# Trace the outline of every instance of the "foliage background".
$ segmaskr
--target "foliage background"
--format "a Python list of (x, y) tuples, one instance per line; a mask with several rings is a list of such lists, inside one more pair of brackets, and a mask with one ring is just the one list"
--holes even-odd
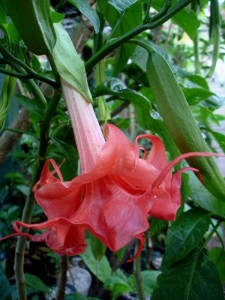
[[(185, 95), (205, 139), (211, 148), (220, 152), (225, 152), (225, 136), (223, 131), (219, 130), (225, 119), (224, 114), (218, 114), (218, 109), (225, 107), (222, 75), (219, 71), (224, 62), (224, 43), (225, 35), (224, 26), (225, 5), (223, 1), (163, 1), (107, 0), (89, 1), (71, 0), (67, 1), (52, 1), (52, 5), (58, 13), (53, 14), (55, 23), (62, 20), (77, 50), (85, 61), (88, 79), (94, 101), (95, 110), (101, 124), (107, 121), (117, 125), (133, 140), (139, 134), (146, 132), (157, 134), (164, 140), (170, 159), (176, 156), (179, 152), (160, 115), (146, 74), (147, 52), (139, 46), (125, 43), (125, 36), (136, 37), (151, 44), (169, 63)], [(223, 300), (223, 288), (225, 277), (224, 227), (225, 207), (224, 199), (219, 199), (206, 190), (193, 174), (188, 173), (183, 175), (182, 196), (183, 204), (174, 223), (150, 218), (150, 231), (146, 233), (146, 244), (140, 260), (133, 263), (126, 263), (126, 256), (134, 250), (134, 244), (114, 254), (102, 251), (101, 245), (89, 237), (89, 248), (82, 256), (82, 267), (91, 272), (93, 282), (87, 298), (73, 291), (66, 295), (66, 299), (85, 299), (92, 297), (96, 299), (126, 299), (127, 295), (140, 298), (140, 282), (146, 296), (151, 296), (152, 300), (210, 299)], [(54, 80), (52, 69), (46, 57), (37, 57), (27, 50), (14, 25), (3, 9), (3, 1), (0, 1), (1, 45), (0, 49), (1, 95), (0, 117), (2, 128), (0, 139), (0, 176), (1, 180), (0, 201), (1, 206), (0, 219), (0, 232), (2, 237), (12, 232), (11, 223), (21, 217), (25, 202), (30, 193), (37, 169), (43, 130), (47, 131), (45, 158), (53, 158), (59, 163), (65, 160), (62, 166), (62, 172), (65, 179), (69, 180), (77, 175), (78, 157), (71, 127), (64, 102), (61, 98), (49, 123), (42, 124), (43, 114), (46, 110), (37, 99), (32, 96), (37, 94), (32, 81), (46, 99), (47, 105), (51, 102), (54, 86), (44, 81), (42, 76)], [(45, 245), (28, 242), (26, 246), (24, 268), (28, 299), (44, 299), (44, 295), (49, 294), (49, 287), (56, 286), (59, 275), (72, 265), (67, 258), (59, 257), (48, 249)], [(12, 239), (1, 244), (0, 291), (3, 299), (17, 299), (14, 259), (16, 240)], [(4, 49), (21, 61), (22, 72), (16, 78), (9, 75), (6, 85), (6, 71), (12, 72), (12, 58), (5, 56)], [(41, 222), (45, 217), (41, 209), (35, 205), (32, 215), (32, 222)], [(170, 16), (170, 11), (186, 2), (186, 8)], [(219, 4), (219, 18), (215, 16), (216, 4)], [(30, 77), (24, 80), (21, 75), (27, 71)], [(219, 83), (221, 90), (214, 89), (215, 82)], [(147, 28), (148, 21), (153, 24), (152, 28)], [(27, 62), (30, 70), (23, 69)]]

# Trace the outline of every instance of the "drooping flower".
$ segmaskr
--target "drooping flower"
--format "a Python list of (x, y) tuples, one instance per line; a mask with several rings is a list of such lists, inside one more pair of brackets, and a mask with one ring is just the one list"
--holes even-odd
[[(72, 88), (63, 83), (64, 94), (72, 122), (81, 163), (82, 174), (70, 181), (64, 181), (59, 168), (53, 160), (48, 160), (45, 165), (40, 178), (34, 187), (34, 195), (39, 205), (43, 208), (48, 220), (39, 224), (26, 224), (17, 220), (13, 225), (17, 235), (25, 236), (34, 241), (44, 241), (54, 251), (60, 254), (75, 255), (84, 252), (86, 247), (85, 238), (85, 230), (90, 231), (113, 251), (117, 251), (135, 238), (140, 240), (139, 254), (142, 248), (144, 240), (144, 232), (148, 229), (149, 225), (147, 218), (151, 216), (167, 220), (174, 220), (181, 203), (180, 195), (181, 173), (188, 170), (199, 171), (190, 167), (181, 168), (177, 173), (172, 174), (172, 168), (183, 159), (193, 156), (212, 156), (212, 153), (188, 153), (180, 156), (171, 162), (167, 161), (165, 148), (160, 138), (149, 134), (138, 136), (133, 144), (120, 129), (113, 125), (104, 126), (105, 141), (91, 104), (85, 101), (82, 96)], [(139, 158), (139, 150), (144, 148), (138, 144), (139, 140), (145, 138), (153, 144), (149, 154), (145, 151), (143, 156)], [(36, 235), (20, 232), (20, 226), (37, 230), (46, 229), (43, 233)], [(49, 170), (51, 165), (53, 169)]]

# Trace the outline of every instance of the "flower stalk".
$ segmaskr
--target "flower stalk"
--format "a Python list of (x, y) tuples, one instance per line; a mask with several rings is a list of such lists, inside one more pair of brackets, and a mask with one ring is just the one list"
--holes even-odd
[(66, 82), (62, 81), (62, 85), (63, 91), (68, 108), (71, 119), (76, 142), (79, 154), (80, 155), (81, 167), (83, 173), (86, 173), (91, 170), (94, 166), (97, 158), (102, 148), (105, 143), (105, 140), (102, 133), (91, 103), (86, 101), (75, 89), (69, 86)]
[[(47, 134), (51, 119), (54, 113), (58, 103), (61, 97), (61, 93), (59, 91), (53, 98), (50, 102), (48, 107), (42, 120), (41, 127), (41, 136), (39, 150), (39, 160), (35, 171), (33, 177), (30, 191), (25, 203), (22, 216), (22, 222), (30, 223), (34, 206), (35, 204), (35, 200), (32, 189), (34, 184), (36, 183), (40, 176), (44, 163), (45, 154), (47, 149), (48, 143), (48, 136)], [(28, 228), (24, 228), (23, 231), (24, 235), (19, 236), (16, 247), (15, 260), (15, 273), (19, 300), (26, 300), (26, 291), (24, 275), (24, 254), (27, 240), (26, 235), (27, 231), (28, 233)]]
[(143, 284), (142, 280), (141, 271), (141, 255), (135, 260), (134, 265), (134, 272), (136, 285), (138, 297), (139, 300), (144, 300), (146, 299), (145, 296)]

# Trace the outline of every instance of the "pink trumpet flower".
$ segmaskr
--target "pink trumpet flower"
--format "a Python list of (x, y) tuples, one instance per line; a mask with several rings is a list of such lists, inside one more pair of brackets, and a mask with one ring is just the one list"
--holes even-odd
[[(144, 232), (149, 228), (148, 217), (153, 216), (167, 220), (174, 220), (181, 203), (180, 187), (181, 183), (181, 173), (188, 170), (199, 171), (191, 167), (184, 167), (172, 175), (172, 168), (183, 159), (194, 156), (213, 156), (213, 153), (194, 152), (181, 155), (171, 162), (167, 161), (165, 148), (160, 138), (150, 134), (145, 134), (137, 137), (133, 144), (120, 129), (113, 125), (105, 125), (104, 130), (105, 140), (91, 104), (86, 101), (77, 91), (63, 82), (63, 89), (73, 127), (81, 164), (82, 174), (69, 181), (64, 181), (59, 168), (53, 159), (46, 161), (40, 179), (34, 187), (33, 191), (38, 204), (43, 208), (48, 220), (39, 224), (28, 224), (18, 221), (14, 222), (13, 226), (16, 233), (10, 236), (19, 235), (24, 236), (35, 242), (44, 241), (54, 251), (60, 254), (75, 255), (84, 252), (86, 247), (85, 238), (85, 230), (89, 231), (109, 247), (112, 251), (116, 251), (128, 244), (135, 238), (139, 239), (140, 245), (135, 257), (140, 254), (144, 241)], [(141, 139), (147, 139), (153, 144), (149, 154), (145, 150), (143, 156), (139, 158), (139, 151), (144, 149), (137, 143)], [(19, 227), (29, 228), (39, 230), (46, 229), (43, 233), (36, 235), (21, 232)]]

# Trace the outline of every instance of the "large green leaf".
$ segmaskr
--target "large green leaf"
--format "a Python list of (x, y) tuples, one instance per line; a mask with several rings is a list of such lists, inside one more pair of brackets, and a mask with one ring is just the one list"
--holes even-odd
[(189, 10), (185, 9), (182, 10), (171, 19), (184, 30), (192, 40), (193, 40), (200, 25), (200, 23), (197, 18), (195, 12), (192, 10), (188, 11)]
[(215, 95), (214, 93), (206, 89), (194, 87), (192, 88), (188, 87), (190, 88), (183, 88), (182, 90), (190, 106), (191, 105), (197, 105), (199, 102), (204, 101), (211, 97)]
[[(157, 287), (154, 291), (151, 300), (202, 300), (200, 299), (209, 300), (224, 300), (222, 285), (219, 278), (218, 272), (215, 266), (212, 262), (208, 260), (206, 256), (202, 251), (202, 249), (196, 248), (193, 252), (182, 260), (175, 264), (171, 268), (165, 269), (161, 275), (159, 275), (157, 282)], [(175, 243), (173, 247), (176, 247)]]
[(186, 256), (199, 244), (203, 237), (203, 236), (208, 229), (210, 222), (210, 217), (208, 212), (199, 208), (200, 209), (192, 209), (186, 212), (182, 213), (179, 217), (171, 226), (168, 231), (166, 241), (166, 245), (165, 254), (163, 260), (163, 268), (173, 264), (174, 262), (178, 261)]
[(97, 238), (93, 235), (92, 234), (88, 234), (88, 237), (90, 241), (90, 245), (93, 255), (96, 260), (101, 260), (101, 258), (105, 255), (106, 249), (106, 245), (104, 244)]
[(25, 273), (25, 279), (26, 285), (27, 285), (32, 288), (38, 291), (39, 291), (43, 292), (47, 294), (50, 293), (49, 287), (45, 285), (43, 281), (38, 277), (35, 275), (29, 273)]
[(112, 272), (108, 259), (104, 256), (103, 255), (101, 259), (96, 259), (93, 254), (91, 249), (90, 242), (87, 238), (87, 243), (89, 244), (85, 252), (86, 253), (81, 254), (81, 256), (87, 266), (90, 270), (100, 281), (105, 282), (111, 276)]
[[(100, 0), (98, 3), (101, 11), (112, 28), (111, 38), (116, 38), (121, 36), (130, 31), (142, 23), (142, 9), (141, 4), (139, 1), (130, 6), (121, 14), (111, 5), (105, 0)], [(127, 62), (127, 61), (135, 49), (135, 45), (128, 44), (124, 44), (116, 50), (115, 60), (114, 65), (114, 73), (116, 74), (122, 70)]]
[(132, 5), (138, 1), (139, 0), (108, 0), (108, 4), (109, 3), (116, 8), (117, 11), (121, 13), (123, 12)]
[(8, 15), (9, 15), (13, 22), (23, 41), (29, 50), (37, 55), (45, 55), (49, 56), (52, 52), (56, 41), (56, 37), (51, 19), (50, 4), (49, 0), (30, 1), (24, 0), (17, 1), (11, 0), (5, 0), (4, 3)]
[(144, 289), (145, 295), (151, 295), (154, 289), (156, 288), (157, 284), (157, 280), (158, 276), (162, 273), (160, 271), (150, 270), (146, 270), (141, 272), (142, 281)]
[(190, 174), (189, 177), (189, 184), (191, 188), (190, 191), (190, 195), (189, 195), (192, 201), (199, 206), (212, 213), (219, 216), (224, 217), (225, 215), (225, 203), (221, 201), (215, 197), (207, 190), (205, 188), (203, 184), (201, 184), (194, 174)]
[[(121, 22), (120, 22), (118, 27), (116, 28), (118, 29), (114, 31), (114, 37), (120, 36), (131, 30), (141, 24), (142, 20), (142, 14), (141, 5), (140, 3), (136, 3), (130, 7), (126, 11), (121, 18)], [(115, 74), (119, 73), (123, 68), (134, 51), (136, 47), (135, 45), (127, 44), (123, 44), (117, 51), (116, 55), (115, 64), (114, 70)]]
[(187, 77), (186, 77), (191, 84), (192, 82), (192, 86), (204, 88), (203, 89), (209, 90), (209, 86), (207, 80), (201, 76), (199, 75), (193, 74), (195, 75), (190, 74), (192, 75), (187, 75)]
[[(191, 39), (194, 39), (196, 33), (200, 25), (200, 22), (199, 22), (195, 13), (193, 10), (189, 10), (185, 8), (186, 9), (183, 9), (172, 18), (172, 20), (186, 32)], [(163, 0), (157, 0), (153, 1), (153, 7), (158, 11), (160, 11), (165, 3), (165, 1)], [(177, 3), (178, 3), (178, 0), (173, 0), (172, 5), (174, 5)], [(181, 2), (184, 0), (180, 0), (179, 2)]]
[(122, 295), (122, 294), (126, 294), (130, 292), (132, 289), (128, 279), (126, 275), (119, 269), (117, 269), (112, 275), (112, 276), (108, 278), (104, 285), (106, 289), (111, 291), (113, 298), (114, 299)]
[(141, 93), (131, 89), (127, 88), (125, 84), (120, 80), (116, 78), (111, 78), (102, 85), (97, 87), (95, 91), (94, 96), (96, 97), (104, 95), (109, 95), (114, 96), (119, 99), (128, 101), (139, 106), (148, 111), (151, 109), (151, 104), (147, 97), (146, 97)]
[(97, 33), (99, 32), (100, 23), (98, 15), (94, 9), (92, 8), (87, 0), (68, 0), (71, 4), (76, 6), (82, 14), (86, 16), (89, 19), (93, 26), (96, 34)]
[(146, 65), (148, 58), (148, 53), (143, 47), (139, 46), (137, 46), (135, 50), (132, 54), (131, 58), (133, 62), (134, 63), (144, 72), (146, 72)]
[(213, 262), (209, 261), (208, 260), (197, 273), (193, 284), (193, 288), (190, 293), (190, 297), (188, 297), (192, 300), (198, 299), (213, 300), (213, 299), (217, 300), (224, 299), (222, 285), (219, 279), (218, 272)]
[(217, 268), (220, 276), (221, 282), (225, 282), (225, 252), (223, 248), (218, 247), (214, 247), (209, 250), (209, 256), (212, 261), (213, 261)]
[(156, 218), (152, 218), (151, 221), (150, 232), (150, 236), (153, 237), (161, 232), (163, 228), (164, 229), (167, 225), (169, 223), (165, 220), (158, 219)]
[(213, 136), (218, 143), (222, 150), (225, 152), (225, 135), (219, 132), (212, 130), (209, 128), (207, 128), (207, 129)]
[[(77, 174), (77, 167), (78, 155), (75, 147), (72, 145), (68, 143), (58, 139), (52, 138), (52, 144), (49, 148), (49, 151), (48, 156), (51, 157), (55, 157), (59, 156), (58, 164), (62, 164), (61, 168), (60, 168), (63, 175), (64, 180), (70, 180), (74, 178)], [(64, 156), (65, 157), (65, 161), (63, 161)]]

